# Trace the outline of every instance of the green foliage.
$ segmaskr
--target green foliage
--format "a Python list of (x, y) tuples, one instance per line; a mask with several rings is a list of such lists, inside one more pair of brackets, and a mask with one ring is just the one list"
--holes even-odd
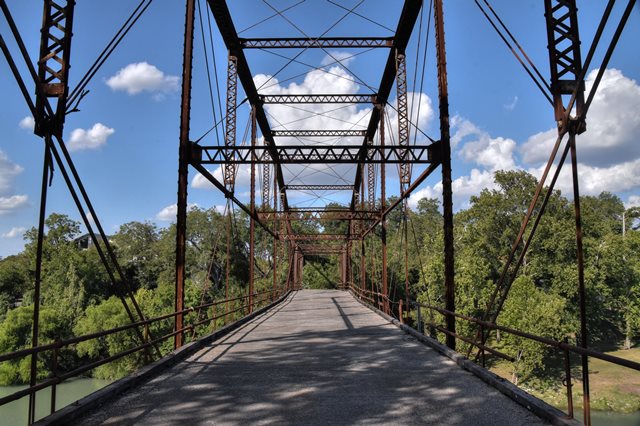
[[(149, 222), (126, 222), (110, 239), (124, 274), (124, 282), (117, 276), (113, 284), (95, 248), (81, 249), (74, 240), (80, 233), (80, 224), (63, 215), (53, 214), (47, 218), (43, 250), (43, 270), (41, 287), (40, 342), (99, 332), (130, 323), (121, 295), (135, 318), (139, 319), (128, 294), (130, 288), (146, 319), (173, 312), (174, 306), (176, 225), (161, 229)], [(619, 197), (606, 193), (581, 198), (584, 228), (585, 272), (589, 342), (612, 342), (630, 348), (640, 333), (640, 233), (637, 229), (639, 209), (625, 209)], [(498, 319), (498, 324), (555, 339), (579, 338), (574, 206), (558, 190), (551, 194), (544, 216), (533, 239), (530, 226), (523, 235), (531, 245), (516, 276)], [(469, 208), (457, 212), (454, 218), (456, 310), (473, 317), (483, 316), (538, 183), (533, 175), (520, 171), (496, 172), (495, 187), (471, 198)], [(187, 215), (185, 306), (195, 306), (218, 300), (246, 295), (249, 272), (249, 218), (243, 211), (224, 216), (214, 209), (193, 208)], [(443, 220), (438, 200), (423, 199), (405, 213), (400, 207), (387, 215), (387, 232), (389, 292), (395, 301), (405, 297), (405, 261), (410, 297), (431, 305), (444, 306)], [(23, 253), (0, 260), (0, 351), (9, 352), (31, 346), (37, 232), (33, 228), (24, 235), (27, 242)], [(513, 378), (530, 383), (536, 378), (553, 376), (557, 372), (545, 370), (552, 356), (548, 350), (530, 341), (504, 333), (490, 336), (490, 344), (513, 356), (522, 355), (513, 367)], [(77, 344), (65, 352), (60, 368), (65, 371), (115, 355), (140, 344), (143, 337), (131, 329)], [(278, 284), (286, 281), (289, 267), (288, 254), (280, 248), (274, 260), (273, 237), (257, 226), (255, 236), (255, 292), (272, 290), (274, 266)], [(379, 225), (365, 240), (366, 263), (361, 271), (359, 241), (352, 244), (353, 281), (359, 283), (364, 275), (366, 288), (381, 292), (381, 229)], [(339, 255), (306, 257), (302, 280), (304, 288), (336, 288), (340, 282)], [(113, 379), (128, 374), (148, 361), (146, 352), (138, 352), (94, 369), (92, 376)], [(345, 221), (333, 220), (330, 212), (323, 213), (323, 220), (305, 220), (292, 222), (293, 232), (345, 234), (348, 226)], [(202, 335), (225, 322), (225, 303), (186, 316), (186, 325), (216, 316), (216, 322), (203, 321), (188, 338)], [(23, 383), (29, 379), (30, 357), (0, 364), (0, 384)], [(170, 334), (173, 329), (173, 317), (152, 324), (147, 332), (153, 339)], [(38, 375), (42, 378), (50, 374), (50, 354), (38, 357)], [(477, 331), (469, 322), (457, 320), (456, 327), (459, 334), (472, 337)], [(230, 320), (243, 316), (241, 301), (229, 302)], [(161, 355), (172, 350), (173, 339), (169, 337), (157, 345)], [(443, 325), (443, 316), (423, 311), (426, 319)], [(332, 203), (328, 209), (345, 208)]]
[[(7, 353), (30, 347), (32, 342), (33, 318), (34, 310), (32, 306), (22, 306), (8, 311), (5, 319), (0, 325), (0, 353)], [(64, 319), (53, 309), (41, 307), (39, 317), (39, 344), (46, 344), (69, 337)], [(0, 385), (8, 385), (28, 382), (30, 375), (30, 356), (0, 364)], [(45, 361), (48, 362), (44, 355), (38, 357), (38, 379), (45, 378), (49, 373), (45, 367)]]
[[(550, 294), (536, 287), (530, 276), (520, 276), (514, 281), (500, 317), (500, 324), (506, 324), (512, 328), (555, 340), (561, 340), (575, 329), (576, 324), (566, 317), (565, 308), (566, 300), (557, 295)], [(536, 369), (540, 370), (546, 357), (552, 352), (550, 348), (534, 341), (504, 332), (500, 345), (511, 350), (518, 351), (512, 355), (521, 359), (514, 365), (514, 375), (527, 379)]]
[(320, 257), (316, 258), (312, 257), (312, 258), (305, 260), (305, 264), (303, 270), (302, 285), (304, 289), (337, 289), (339, 282), (339, 278), (337, 261), (329, 257)]
[[(88, 307), (82, 317), (75, 326), (73, 331), (77, 335), (82, 335), (99, 332), (126, 325), (130, 321), (120, 299), (114, 296), (97, 305)], [(130, 330), (107, 335), (107, 336), (78, 343), (76, 349), (78, 356), (92, 359), (101, 358), (114, 355), (140, 343), (134, 331)], [(133, 371), (141, 364), (139, 355), (128, 356), (98, 367), (94, 370), (93, 374), (95, 378), (110, 379), (119, 378)]]

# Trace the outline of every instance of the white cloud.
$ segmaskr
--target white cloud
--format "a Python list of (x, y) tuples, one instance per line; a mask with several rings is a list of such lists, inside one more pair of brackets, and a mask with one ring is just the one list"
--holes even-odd
[(501, 170), (513, 170), (516, 166), (514, 155), (517, 145), (515, 141), (511, 139), (500, 137), (492, 138), (488, 133), (469, 121), (461, 117), (457, 116), (452, 119), (452, 127), (454, 131), (452, 138), (452, 145), (458, 145), (462, 143), (462, 147), (458, 151), (458, 156), (466, 161), (488, 169), (492, 171)]
[(178, 76), (166, 75), (155, 66), (144, 61), (139, 63), (132, 63), (121, 69), (113, 76), (108, 79), (106, 83), (113, 91), (125, 91), (131, 95), (139, 94), (144, 91), (159, 93), (168, 93), (178, 91), (180, 80)]
[[(609, 167), (622, 162), (640, 158), (640, 145), (636, 137), (640, 132), (640, 86), (637, 82), (625, 76), (618, 69), (607, 69), (604, 73), (602, 81), (595, 96), (587, 117), (587, 131), (577, 137), (578, 158), (580, 162), (590, 166), (599, 167)], [(554, 127), (544, 132), (538, 133), (530, 137), (520, 148), (524, 162), (528, 164), (534, 164), (546, 160), (556, 139), (557, 131)], [(588, 93), (593, 84), (597, 70), (593, 70), (589, 74), (586, 81), (586, 93)]]
[(628, 208), (636, 207), (640, 207), (640, 195), (630, 195), (628, 199), (626, 203), (625, 202), (625, 207)]
[[(623, 192), (633, 190), (640, 187), (640, 159), (622, 163), (607, 167), (597, 167), (584, 164), (578, 164), (578, 172), (580, 193), (584, 195), (597, 195), (604, 191), (615, 192)], [(556, 185), (556, 189), (560, 189), (565, 197), (573, 198), (573, 187), (571, 169), (571, 163), (567, 161), (560, 174)], [(542, 165), (536, 168), (531, 168), (527, 171), (538, 178), (541, 176), (545, 165)]]
[[(235, 184), (236, 188), (250, 185), (251, 172), (250, 165), (239, 165), (236, 175)], [(198, 173), (192, 180), (191, 184), (193, 188), (202, 189), (218, 189), (208, 180), (202, 174)], [(224, 184), (224, 179), (222, 171), (222, 166), (218, 166), (216, 169), (208, 171), (222, 184)], [(256, 186), (257, 184), (257, 178), (260, 171), (256, 167)]]
[(11, 192), (13, 188), (13, 183), (17, 175), (18, 175), (24, 170), (21, 166), (11, 162), (6, 154), (0, 150), (0, 195), (5, 195)]
[(87, 130), (81, 129), (79, 128), (72, 131), (69, 139), (68, 146), (71, 151), (90, 150), (98, 149), (106, 144), (108, 138), (116, 131), (113, 129), (106, 126), (101, 123), (96, 123), (91, 129)]
[(323, 66), (338, 64), (345, 66), (349, 66), (355, 59), (352, 53), (345, 51), (328, 51), (324, 58), (322, 59), (321, 64)]
[[(497, 186), (494, 181), (494, 171), (482, 170), (475, 168), (470, 171), (469, 176), (460, 176), (452, 181), (453, 204), (456, 210), (469, 207), (469, 198), (474, 195), (478, 195), (483, 189), (495, 189)], [(409, 204), (412, 208), (416, 207), (419, 200), (423, 198), (434, 198), (442, 201), (442, 183), (441, 181), (432, 186), (427, 186), (413, 193), (409, 199)]]
[[(372, 106), (352, 105), (317, 104), (315, 105), (297, 105), (293, 108), (285, 105), (264, 105), (271, 125), (274, 130), (317, 129), (364, 130), (368, 124)], [(325, 72), (321, 70), (310, 71), (300, 83), (281, 84), (276, 78), (261, 74), (255, 76), (254, 81), (261, 94), (320, 94), (324, 93), (347, 94), (360, 93), (360, 87), (349, 73), (336, 64), (327, 68)], [(285, 183), (290, 184), (350, 184), (355, 177), (355, 171), (351, 165), (328, 165), (323, 164), (303, 165), (291, 164), (282, 166)], [(426, 94), (408, 93), (408, 107), (411, 114), (410, 121), (425, 131), (435, 116), (431, 100)], [(345, 145), (349, 144), (360, 145), (363, 141), (362, 137), (328, 138), (303, 138), (299, 139), (279, 137), (276, 141), (278, 145)], [(318, 202), (323, 203), (328, 199), (340, 202), (346, 201), (345, 193), (328, 194), (327, 192), (315, 193), (323, 199), (315, 197), (314, 193), (306, 191), (290, 191), (288, 195), (290, 200), (294, 199), (301, 205), (308, 206)], [(393, 134), (397, 140), (397, 100), (393, 100), (386, 110), (389, 123), (386, 130), (388, 145)], [(197, 176), (191, 184), (195, 187), (212, 187), (203, 177)], [(423, 135), (418, 133), (416, 143), (429, 143)], [(243, 173), (241, 169), (236, 187), (243, 185)], [(344, 52), (332, 52), (333, 56), (341, 59), (345, 57)], [(410, 125), (410, 140), (413, 142), (416, 129)], [(328, 64), (335, 61), (328, 55), (322, 63)]]
[(26, 116), (18, 123), (19, 127), (25, 130), (33, 131), (35, 126), (35, 121), (33, 117), (31, 116)]
[(12, 196), (4, 197), (0, 197), (0, 215), (8, 214), (25, 207), (28, 205), (28, 195), (14, 195)]
[[(159, 212), (155, 215), (156, 220), (166, 222), (173, 222), (176, 220), (177, 210), (177, 204), (172, 204), (164, 208)], [(188, 205), (188, 211), (199, 206), (195, 203), (193, 203)]]
[(491, 138), (485, 133), (478, 140), (466, 143), (459, 152), (460, 156), (467, 161), (472, 162), (488, 168), (492, 171), (501, 170), (510, 170), (516, 167), (513, 153), (516, 147), (516, 142), (511, 139), (506, 139), (501, 137)]
[(509, 111), (513, 111), (517, 105), (517, 104), (519, 100), (518, 96), (516, 95), (510, 103), (503, 105), (504, 108)]
[(452, 148), (456, 148), (467, 136), (473, 135), (477, 135), (483, 133), (483, 131), (470, 121), (458, 115), (456, 115), (451, 118), (450, 123), (451, 128), (453, 131), (451, 138), (451, 142)]
[[(640, 146), (637, 142), (637, 136), (640, 132), (640, 86), (633, 80), (626, 77), (618, 70), (607, 69), (587, 117), (587, 132), (577, 137), (579, 181), (581, 194), (596, 195), (604, 191), (616, 193), (633, 191), (640, 188)], [(458, 147), (457, 155), (474, 166), (467, 176), (461, 176), (453, 181), (454, 205), (456, 209), (467, 207), (470, 195), (478, 195), (483, 188), (494, 189), (493, 173), (498, 170), (525, 169), (539, 179), (557, 136), (557, 129), (553, 128), (532, 135), (519, 148), (514, 140), (502, 137), (493, 137), (473, 123), (459, 116), (451, 118), (452, 134), (452, 147)], [(573, 193), (571, 167), (568, 161), (564, 166), (556, 185), (567, 197), (571, 198)], [(419, 190), (410, 197), (410, 203), (415, 206), (421, 197), (441, 198), (442, 184), (438, 183)], [(591, 71), (586, 82), (587, 92), (592, 86), (596, 71)], [(640, 204), (640, 196), (631, 195), (627, 205)], [(517, 160), (516, 149), (522, 154), (523, 165)]]
[(14, 238), (22, 236), (26, 230), (26, 228), (22, 227), (13, 227), (11, 230), (1, 235), (2, 238)]

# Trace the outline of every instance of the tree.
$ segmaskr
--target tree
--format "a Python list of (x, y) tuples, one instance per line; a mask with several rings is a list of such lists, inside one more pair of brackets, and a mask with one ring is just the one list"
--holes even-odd
[[(22, 306), (9, 311), (0, 326), (0, 353), (7, 353), (30, 347), (32, 339), (33, 306)], [(39, 322), (39, 344), (46, 344), (69, 337), (68, 328), (63, 317), (52, 309), (44, 307), (40, 309)], [(26, 383), (30, 380), (30, 357), (25, 357), (0, 364), (0, 385), (8, 385)], [(37, 375), (38, 379), (46, 378), (49, 373), (47, 366), (50, 361), (50, 353), (38, 355), (38, 364)]]
[(118, 258), (122, 266), (129, 281), (134, 289), (141, 287), (146, 288), (154, 288), (157, 284), (158, 277), (161, 268), (160, 264), (161, 260), (159, 254), (156, 249), (156, 244), (159, 238), (158, 230), (155, 224), (148, 222), (130, 222), (120, 226), (119, 230), (113, 237), (113, 241), (118, 253)]

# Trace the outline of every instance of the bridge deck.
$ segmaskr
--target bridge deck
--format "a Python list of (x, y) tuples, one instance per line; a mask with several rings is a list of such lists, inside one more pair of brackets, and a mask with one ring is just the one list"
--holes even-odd
[(78, 424), (143, 424), (154, 425), (177, 424), (355, 424), (360, 423), (375, 424), (528, 425), (544, 422), (471, 374), (457, 367), (453, 362), (414, 340), (381, 317), (361, 305), (347, 291), (306, 291), (293, 293), (281, 304), (143, 385), (124, 394), (116, 400), (80, 420)]

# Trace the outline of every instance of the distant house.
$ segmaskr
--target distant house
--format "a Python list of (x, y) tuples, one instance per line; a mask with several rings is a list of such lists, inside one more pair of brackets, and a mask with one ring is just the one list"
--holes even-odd
[[(74, 239), (74, 243), (76, 244), (79, 249), (85, 250), (90, 248), (94, 246), (94, 243), (89, 233), (86, 233)], [(111, 241), (111, 237), (107, 235), (107, 239), (110, 243)], [(99, 238), (101, 237), (97, 235), (95, 235)]]

